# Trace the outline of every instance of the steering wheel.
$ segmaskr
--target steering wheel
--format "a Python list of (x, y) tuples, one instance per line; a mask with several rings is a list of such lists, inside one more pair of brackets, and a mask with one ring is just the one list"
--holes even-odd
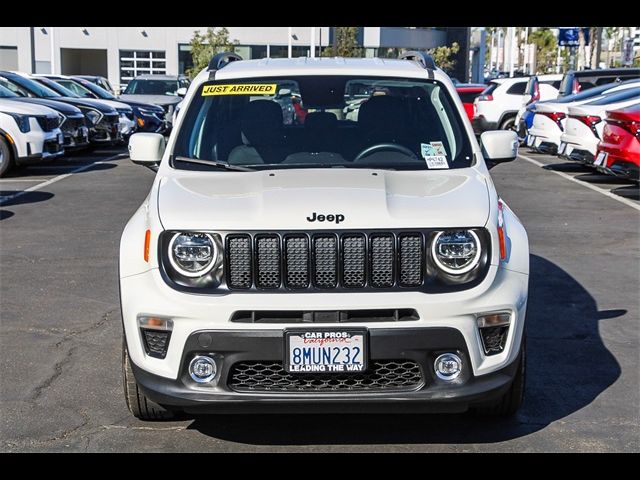
[(381, 151), (394, 150), (406, 155), (412, 158), (417, 160), (418, 158), (414, 152), (408, 148), (404, 146), (392, 143), (380, 143), (368, 147), (363, 150), (355, 157), (353, 161), (355, 162), (374, 153)]

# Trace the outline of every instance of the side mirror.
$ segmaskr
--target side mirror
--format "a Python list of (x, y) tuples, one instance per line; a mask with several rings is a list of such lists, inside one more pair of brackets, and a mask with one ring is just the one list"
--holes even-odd
[(187, 92), (187, 88), (186, 87), (182, 87), (178, 89), (177, 88), (176, 94), (181, 97), (183, 97), (185, 96)]
[(161, 160), (166, 146), (165, 139), (162, 134), (152, 133), (136, 133), (130, 136), (128, 147), (130, 158), (134, 163), (150, 167), (157, 166)]
[(514, 161), (517, 155), (519, 142), (516, 132), (509, 130), (498, 130), (496, 131), (489, 131), (482, 133), (481, 138), (482, 153), (485, 160), (495, 163)]

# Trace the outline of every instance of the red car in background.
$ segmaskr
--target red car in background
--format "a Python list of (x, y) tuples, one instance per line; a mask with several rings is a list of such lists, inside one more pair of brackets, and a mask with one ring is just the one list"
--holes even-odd
[(603, 137), (598, 146), (598, 150), (594, 164), (599, 171), (609, 174), (639, 182), (640, 162), (640, 103), (626, 108), (607, 112), (606, 123), (603, 132)]
[(487, 87), (487, 85), (479, 84), (457, 84), (455, 87), (460, 97), (465, 109), (467, 115), (470, 121), (474, 118), (474, 105), (473, 103), (476, 97), (480, 95)]

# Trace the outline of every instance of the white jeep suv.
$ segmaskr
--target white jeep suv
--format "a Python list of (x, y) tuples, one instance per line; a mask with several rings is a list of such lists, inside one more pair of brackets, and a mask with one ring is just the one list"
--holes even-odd
[[(400, 59), (303, 58), (242, 61), (236, 54), (218, 54), (190, 86), (167, 144), (161, 134), (135, 133), (128, 144), (132, 161), (159, 168), (150, 193), (126, 226), (121, 239), (119, 273), (124, 334), (123, 365), (126, 401), (133, 415), (144, 419), (169, 418), (175, 411), (219, 413), (250, 410), (262, 412), (395, 410), (464, 411), (470, 408), (497, 414), (512, 414), (521, 404), (524, 386), (524, 328), (528, 294), (529, 250), (526, 232), (516, 216), (497, 195), (485, 161), (510, 161), (516, 157), (517, 139), (514, 131), (486, 132), (480, 149), (451, 80), (424, 54), (409, 52)], [(300, 97), (303, 110), (295, 123), (285, 124), (276, 94), (284, 88)], [(354, 113), (349, 91), (369, 91)]]

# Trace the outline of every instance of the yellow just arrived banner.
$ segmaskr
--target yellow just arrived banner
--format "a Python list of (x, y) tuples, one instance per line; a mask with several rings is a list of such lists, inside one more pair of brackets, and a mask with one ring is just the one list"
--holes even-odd
[(231, 95), (275, 95), (276, 93), (277, 84), (230, 84), (226, 85), (204, 85), (202, 92), (202, 96)]

